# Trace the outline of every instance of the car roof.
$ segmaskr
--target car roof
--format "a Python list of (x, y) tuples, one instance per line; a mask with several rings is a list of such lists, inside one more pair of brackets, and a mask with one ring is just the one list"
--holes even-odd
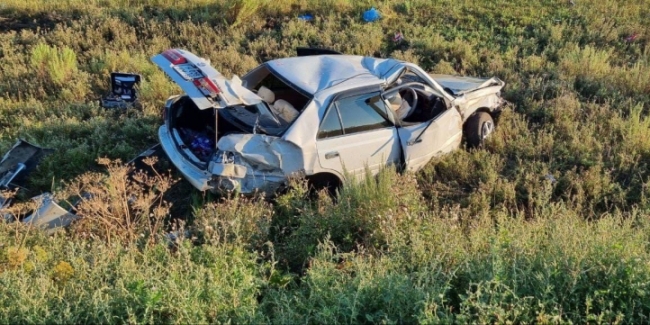
[(348, 89), (383, 83), (385, 79), (404, 63), (398, 60), (349, 55), (313, 55), (315, 56), (292, 57), (273, 60), (266, 62), (267, 66), (277, 75), (309, 95), (314, 95), (326, 89), (341, 91)]

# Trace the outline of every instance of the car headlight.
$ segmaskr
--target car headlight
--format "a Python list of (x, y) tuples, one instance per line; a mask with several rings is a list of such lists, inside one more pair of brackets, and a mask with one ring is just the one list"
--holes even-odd
[(218, 150), (215, 156), (215, 162), (218, 163), (231, 164), (235, 162), (235, 158), (234, 153), (228, 151), (224, 151)]

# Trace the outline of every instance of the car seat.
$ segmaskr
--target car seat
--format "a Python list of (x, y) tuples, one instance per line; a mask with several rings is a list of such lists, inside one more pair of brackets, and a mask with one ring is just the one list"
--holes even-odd
[(275, 95), (273, 91), (262, 85), (257, 92), (258, 96), (270, 105), (271, 110), (287, 124), (293, 121), (298, 115), (298, 111), (294, 107), (294, 106), (285, 100), (281, 99), (276, 100)]
[(396, 117), (399, 121), (403, 120), (407, 116), (408, 116), (411, 110), (411, 107), (407, 100), (403, 99), (401, 95), (398, 93), (392, 97), (388, 99), (390, 106)]
[(273, 91), (264, 86), (262, 86), (258, 89), (257, 94), (258, 96), (267, 103), (272, 104), (275, 102), (275, 95)]
[(292, 122), (298, 115), (300, 113), (293, 107), (294, 106), (285, 100), (279, 99), (273, 104), (272, 109), (276, 115), (277, 115), (282, 119), (288, 124)]

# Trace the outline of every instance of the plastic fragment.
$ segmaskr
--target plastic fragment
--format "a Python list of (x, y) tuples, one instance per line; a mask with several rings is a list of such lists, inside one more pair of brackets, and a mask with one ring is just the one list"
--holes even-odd
[(381, 18), (379, 11), (377, 11), (373, 6), (372, 8), (368, 10), (363, 13), (363, 20), (367, 22), (372, 22), (376, 21)]
[(545, 178), (551, 182), (553, 184), (557, 182), (556, 178), (551, 174), (547, 174), (546, 176), (545, 174)]
[(393, 38), (393, 42), (395, 43), (399, 43), (403, 41), (404, 41), (404, 37), (402, 33), (400, 32), (396, 32)]
[(635, 32), (636, 33), (634, 33), (629, 36), (625, 38), (625, 41), (629, 43), (635, 41), (639, 36), (639, 34)]
[(314, 19), (313, 15), (309, 14), (305, 14), (298, 16), (298, 19), (306, 21), (312, 21)]

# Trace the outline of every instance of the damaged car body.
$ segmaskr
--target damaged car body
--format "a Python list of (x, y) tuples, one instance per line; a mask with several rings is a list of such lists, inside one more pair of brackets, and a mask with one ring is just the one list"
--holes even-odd
[[(29, 174), (40, 162), (44, 157), (52, 153), (53, 149), (45, 149), (21, 139), (19, 139), (5, 154), (0, 162), (0, 190), (9, 191), (19, 188), (24, 188), (24, 184)], [(0, 196), (0, 208), (5, 207), (11, 204), (10, 199)]]
[(499, 112), (505, 102), (499, 94), (505, 83), (497, 78), (472, 78), (428, 74), (417, 65), (399, 60), (335, 54), (301, 56), (267, 61), (243, 76), (227, 79), (211, 66), (208, 61), (184, 50), (172, 49), (151, 58), (186, 94), (169, 97), (164, 108), (164, 124), (159, 128), (158, 135), (162, 149), (187, 180), (199, 190), (234, 191), (244, 194), (272, 194), (287, 184), (288, 179), (294, 176), (305, 177), (315, 185), (340, 185), (346, 177), (363, 178), (367, 167), (374, 175), (384, 166), (392, 164), (411, 171), (419, 170), (433, 158), (457, 149), (461, 144), (464, 134), (469, 145), (479, 145), (494, 129), (493, 115)]
[[(19, 139), (5, 154), (0, 162), (0, 190), (9, 191), (24, 188), (28, 176), (42, 160), (42, 159), (54, 151), (51, 149), (42, 148), (38, 146), (21, 139)], [(54, 199), (51, 193), (44, 193), (31, 199), (36, 202), (37, 207), (34, 211), (21, 221), (32, 226), (44, 229), (49, 233), (54, 232), (57, 228), (66, 227), (79, 217), (59, 206)], [(3, 217), (4, 221), (13, 221), (17, 218), (10, 213), (3, 211), (13, 203), (11, 199), (0, 195), (0, 209), (3, 213)]]

